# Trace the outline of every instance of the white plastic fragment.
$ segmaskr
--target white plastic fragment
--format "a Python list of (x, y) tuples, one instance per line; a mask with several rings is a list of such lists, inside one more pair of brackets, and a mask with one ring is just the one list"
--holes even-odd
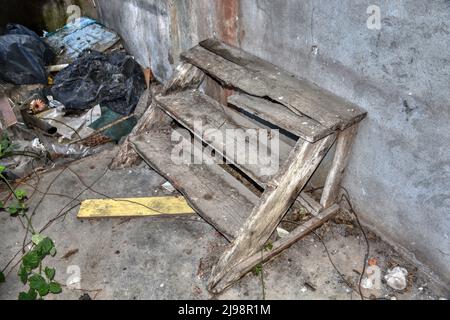
[(387, 275), (385, 275), (385, 279), (390, 287), (396, 290), (401, 291), (407, 288), (407, 279), (408, 271), (404, 268), (400, 267), (396, 267), (392, 269), (389, 269)]
[(278, 236), (281, 238), (283, 238), (289, 235), (289, 232), (286, 230), (282, 228), (278, 227), (277, 230)]
[(374, 281), (371, 279), (367, 277), (364, 277), (361, 283), (361, 286), (362, 288), (370, 290), (373, 289), (374, 285)]
[(171, 183), (167, 181), (168, 182), (165, 182), (162, 186), (164, 189), (168, 191), (173, 193), (174, 192), (176, 191), (172, 184)]
[(36, 138), (32, 141), (31, 145), (33, 149), (39, 152), (44, 152), (46, 151), (45, 147), (41, 142), (39, 139), (40, 138)]

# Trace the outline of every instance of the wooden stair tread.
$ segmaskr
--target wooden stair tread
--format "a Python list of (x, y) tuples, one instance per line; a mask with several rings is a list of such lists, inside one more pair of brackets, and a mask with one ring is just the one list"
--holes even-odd
[(170, 156), (176, 143), (171, 140), (173, 129), (169, 128), (151, 130), (145, 134), (135, 137), (131, 141), (138, 154), (144, 159), (146, 163), (157, 171), (174, 185), (186, 198), (191, 205), (204, 219), (210, 223), (230, 241), (238, 235), (240, 229), (250, 214), (255, 205), (259, 202), (259, 198), (244, 186), (234, 177), (221, 168), (218, 164), (205, 165), (173, 163)]
[(231, 47), (213, 39), (209, 39), (204, 41), (199, 45), (181, 55), (182, 59), (196, 66), (224, 84), (241, 90), (251, 95), (263, 98), (267, 97), (285, 106), (299, 116), (305, 116), (317, 122), (321, 125), (330, 130), (344, 129), (361, 120), (365, 117), (366, 113), (353, 104), (324, 90), (305, 80), (299, 80), (277, 67), (237, 48)]
[(313, 143), (325, 137), (333, 132), (333, 131), (306, 117), (299, 118), (288, 109), (280, 104), (274, 103), (268, 100), (252, 96), (242, 93), (236, 93), (228, 98), (228, 104), (233, 106), (244, 112), (270, 123), (305, 140)]
[[(156, 97), (155, 99), (159, 106), (170, 116), (189, 130), (200, 139), (208, 144), (231, 163), (237, 166), (252, 179), (260, 184), (265, 185), (277, 172), (271, 172), (270, 167), (258, 164), (239, 163), (233, 158), (226, 154), (226, 148), (225, 141), (215, 139), (215, 135), (216, 131), (220, 131), (224, 136), (227, 129), (254, 129), (259, 130), (264, 128), (255, 122), (245, 119), (245, 117), (232, 109), (222, 105), (213, 99), (196, 90), (189, 90), (174, 94)], [(282, 144), (281, 141), (278, 155), (277, 156), (281, 166), (290, 154), (291, 147)], [(196, 120), (202, 124), (202, 132), (198, 132), (195, 127)], [(257, 163), (263, 163), (266, 159), (259, 157)], [(244, 140), (247, 149), (250, 142)]]

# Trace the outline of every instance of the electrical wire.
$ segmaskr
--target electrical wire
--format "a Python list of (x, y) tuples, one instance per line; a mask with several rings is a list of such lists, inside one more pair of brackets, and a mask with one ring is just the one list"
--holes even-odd
[[(352, 205), (348, 191), (343, 187), (341, 187), (343, 191), (342, 195), (338, 203), (340, 203), (345, 200), (350, 208), (350, 212), (354, 216), (357, 223), (365, 240), (366, 244), (366, 253), (365, 251), (363, 270), (360, 276), (358, 284), (358, 290), (355, 290), (352, 284), (347, 280), (343, 274), (336, 265), (333, 260), (326, 244), (322, 237), (314, 231), (310, 230), (313, 235), (317, 237), (323, 246), (330, 262), (332, 266), (338, 274), (342, 280), (352, 291), (357, 293), (361, 298), (363, 300), (367, 299), (362, 292), (362, 280), (364, 276), (366, 269), (367, 262), (369, 258), (370, 252), (370, 243), (368, 239), (367, 235), (361, 223), (357, 214)], [(301, 226), (302, 224), (298, 222), (284, 219), (283, 222), (291, 223), (296, 225)], [(319, 190), (324, 188), (319, 186), (318, 188), (314, 188), (314, 191)]]

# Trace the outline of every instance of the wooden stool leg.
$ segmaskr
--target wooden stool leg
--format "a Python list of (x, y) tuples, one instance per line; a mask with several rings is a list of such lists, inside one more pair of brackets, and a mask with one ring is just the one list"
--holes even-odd
[(336, 151), (330, 171), (325, 184), (320, 204), (326, 209), (335, 204), (339, 195), (339, 190), (342, 179), (350, 157), (352, 145), (358, 129), (358, 124), (356, 124), (340, 132), (337, 139)]
[(221, 282), (224, 286), (219, 285), (214, 288), (213, 292), (218, 293), (226, 289), (225, 285), (230, 285), (236, 282), (260, 263), (263, 263), (273, 258), (289, 247), (309, 234), (314, 230), (322, 225), (331, 218), (339, 211), (339, 205), (335, 205), (321, 212), (315, 217), (313, 217), (302, 225), (298, 227), (285, 237), (274, 242), (271, 250), (263, 250), (263, 252), (258, 251), (235, 266), (233, 272), (227, 273)]
[(213, 270), (209, 285), (209, 290), (220, 291), (232, 284), (222, 280), (239, 278), (241, 270), (234, 268), (241, 262), (257, 252), (262, 248), (278, 225), (287, 211), (306, 184), (334, 142), (337, 135), (333, 134), (313, 144), (311, 143), (300, 141), (291, 153), (288, 159), (277, 175), (268, 186), (262, 196), (260, 205), (255, 208), (241, 230), (239, 235), (235, 240), (230, 248), (226, 250)]

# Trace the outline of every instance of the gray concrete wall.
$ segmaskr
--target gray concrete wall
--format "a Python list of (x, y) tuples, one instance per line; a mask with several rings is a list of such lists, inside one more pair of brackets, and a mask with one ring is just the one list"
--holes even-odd
[[(450, 1), (446, 0), (376, 0), (344, 0), (340, 1), (318, 0), (247, 0), (235, 1), (238, 5), (236, 16), (236, 38), (234, 42), (244, 49), (315, 83), (357, 104), (369, 112), (369, 116), (361, 126), (344, 184), (349, 191), (356, 208), (366, 223), (386, 238), (404, 248), (450, 283), (450, 54)], [(131, 51), (141, 63), (150, 65), (158, 78), (163, 81), (168, 78), (178, 53), (200, 40), (213, 35), (223, 38), (223, 28), (230, 27), (230, 19), (225, 22), (219, 9), (222, 1), (99, 0), (102, 20), (121, 33)], [(381, 30), (370, 30), (366, 24), (369, 15), (366, 11), (370, 4), (377, 4), (381, 10)]]

